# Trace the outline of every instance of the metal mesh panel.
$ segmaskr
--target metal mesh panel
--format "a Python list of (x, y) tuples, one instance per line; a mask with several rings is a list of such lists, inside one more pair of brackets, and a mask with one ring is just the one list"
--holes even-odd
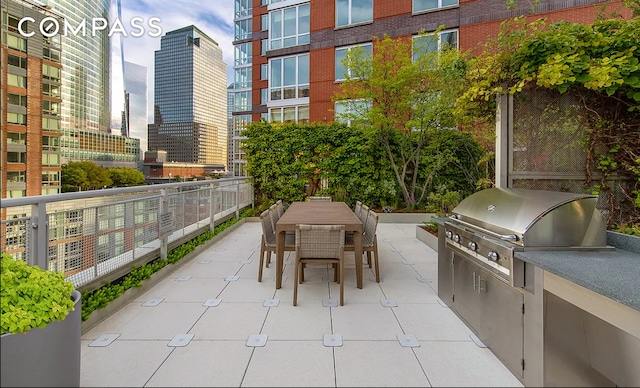
[(27, 227), (30, 223), (29, 217), (17, 217), (7, 220), (2, 220), (1, 224), (2, 240), (2, 245), (0, 250), (4, 253), (11, 255), (15, 259), (27, 261), (29, 253), (31, 229)]
[(539, 174), (547, 177), (557, 175), (561, 177), (567, 174), (575, 174), (584, 176), (585, 162), (586, 155), (584, 149), (583, 143), (588, 133), (586, 122), (580, 112), (584, 109), (579, 106), (576, 98), (569, 93), (561, 94), (553, 94), (542, 91), (533, 91), (514, 95), (513, 154), (512, 172), (515, 177), (520, 173)]
[[(511, 180), (511, 187), (580, 193), (591, 193), (597, 191), (597, 181), (587, 185), (585, 142), (591, 130), (584, 113), (586, 109), (579, 104), (578, 98), (570, 93), (560, 94), (546, 90), (536, 89), (514, 95), (513, 104), (513, 127), (510, 145), (512, 161), (509, 173)], [(611, 181), (608, 185), (611, 189), (600, 194), (597, 206), (607, 218), (609, 222), (620, 223), (625, 219), (625, 215), (634, 211), (633, 204), (625, 198), (621, 188), (625, 182)]]

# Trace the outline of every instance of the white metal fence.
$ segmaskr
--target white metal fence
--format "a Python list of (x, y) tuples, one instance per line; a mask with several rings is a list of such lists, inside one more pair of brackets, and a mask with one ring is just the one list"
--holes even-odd
[(169, 245), (208, 227), (212, 232), (215, 225), (232, 216), (238, 217), (241, 209), (253, 206), (253, 186), (249, 178), (242, 177), (194, 182), (181, 182), (153, 185), (7, 199), (1, 200), (2, 218), (0, 225), (0, 250), (30, 264), (64, 274), (77, 288), (108, 276), (139, 261), (149, 261), (158, 257), (166, 258)]

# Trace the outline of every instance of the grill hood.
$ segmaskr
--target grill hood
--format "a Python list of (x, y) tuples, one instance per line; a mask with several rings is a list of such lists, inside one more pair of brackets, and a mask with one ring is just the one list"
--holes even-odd
[(526, 247), (602, 247), (606, 245), (606, 219), (596, 207), (597, 196), (572, 193), (522, 189), (490, 188), (470, 195), (462, 201), (453, 209), (451, 218), (464, 225), (482, 229), (489, 235)]

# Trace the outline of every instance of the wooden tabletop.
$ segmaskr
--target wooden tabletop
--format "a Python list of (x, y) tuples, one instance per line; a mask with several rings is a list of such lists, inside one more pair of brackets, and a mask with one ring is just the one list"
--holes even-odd
[(362, 222), (349, 207), (345, 202), (338, 202), (310, 201), (312, 202), (293, 202), (286, 210), (277, 222), (276, 227), (276, 233), (291, 230), (295, 230), (297, 224), (345, 225), (345, 231), (355, 231), (362, 232)]

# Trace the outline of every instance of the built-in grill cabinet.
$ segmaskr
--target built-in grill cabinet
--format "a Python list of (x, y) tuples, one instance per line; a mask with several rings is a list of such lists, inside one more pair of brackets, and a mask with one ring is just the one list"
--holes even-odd
[(597, 197), (590, 195), (535, 190), (492, 188), (473, 194), (462, 201), (453, 211), (451, 216), (439, 224), (438, 277), (438, 292), (440, 299), (453, 309), (506, 366), (522, 381), (524, 374), (523, 341), (524, 319), (524, 299), (525, 265), (514, 256), (517, 251), (532, 250), (606, 249), (606, 221), (596, 207)]

